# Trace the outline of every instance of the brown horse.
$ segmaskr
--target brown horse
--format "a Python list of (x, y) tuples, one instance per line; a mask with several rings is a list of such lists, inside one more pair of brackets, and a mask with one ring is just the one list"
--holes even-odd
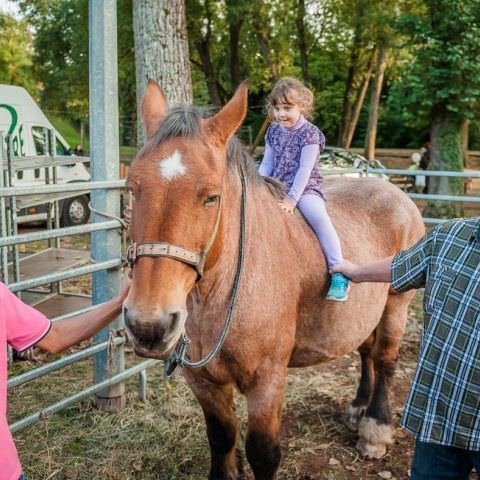
[[(359, 349), (362, 361), (362, 373), (357, 395), (350, 408), (352, 419), (358, 422), (359, 436), (358, 448), (367, 456), (380, 457), (391, 440), (391, 414), (388, 397), (411, 294), (396, 294), (385, 284), (352, 284), (348, 302), (340, 303), (325, 300), (328, 279), (326, 263), (317, 239), (300, 214), (288, 215), (280, 209), (270, 184), (258, 175), (252, 161), (232, 136), (244, 119), (247, 108), (247, 86), (241, 85), (229, 103), (216, 115), (204, 120), (196, 108), (175, 109), (168, 113), (164, 94), (156, 83), (150, 81), (141, 107), (148, 140), (130, 170), (127, 184), (135, 198), (132, 215), (131, 236), (137, 246), (131, 291), (125, 304), (125, 317), (138, 355), (165, 359), (185, 331), (191, 340), (187, 355), (195, 361), (210, 352), (221, 333), (237, 267), (242, 190), (241, 175), (245, 178), (247, 198), (244, 272), (229, 333), (221, 349), (204, 368), (183, 368), (183, 373), (203, 409), (211, 451), (210, 479), (235, 479), (241, 476), (236, 454), (237, 424), (233, 401), (235, 389), (246, 396), (248, 408), (247, 457), (256, 479), (274, 479), (281, 458), (279, 436), (287, 368), (315, 365)], [(391, 255), (415, 242), (424, 232), (422, 219), (415, 205), (396, 187), (382, 180), (342, 178), (328, 180), (325, 185), (329, 211), (341, 239), (345, 256), (357, 263), (366, 263)], [(161, 247), (163, 255), (152, 255), (152, 244)]]

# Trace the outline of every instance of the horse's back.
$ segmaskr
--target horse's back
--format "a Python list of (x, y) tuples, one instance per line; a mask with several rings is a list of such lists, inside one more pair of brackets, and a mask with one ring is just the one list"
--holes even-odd
[(330, 177), (325, 180), (325, 192), (327, 200), (327, 207), (347, 253), (351, 251), (355, 252), (354, 257), (360, 262), (364, 256), (365, 261), (375, 258), (381, 258), (395, 253), (410, 246), (424, 234), (424, 225), (420, 212), (412, 200), (402, 191), (397, 187), (389, 182), (378, 178), (367, 177), (361, 178), (339, 177)]
[[(343, 253), (345, 258), (358, 264), (365, 264), (380, 260), (408, 247), (417, 241), (424, 234), (424, 226), (420, 213), (414, 203), (400, 189), (384, 180), (372, 178), (358, 178), (336, 177), (325, 180), (325, 192), (327, 200), (327, 208), (340, 238)], [(380, 283), (364, 283), (352, 285), (348, 300), (343, 303), (327, 301), (324, 297), (328, 284), (328, 278), (317, 271), (318, 265), (314, 258), (307, 255), (303, 264), (303, 268), (310, 271), (309, 281), (305, 281), (301, 297), (306, 300), (300, 302), (295, 347), (291, 359), (290, 366), (303, 366), (329, 360), (354, 350), (369, 336), (379, 322), (388, 299), (389, 285)], [(319, 292), (319, 281), (326, 282)], [(404, 318), (399, 318), (399, 322), (404, 322)]]

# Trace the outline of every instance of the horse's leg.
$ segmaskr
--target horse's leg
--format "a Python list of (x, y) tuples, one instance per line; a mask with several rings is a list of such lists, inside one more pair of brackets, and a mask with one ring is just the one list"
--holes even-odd
[(390, 391), (401, 340), (407, 319), (407, 313), (409, 301), (413, 294), (409, 292), (401, 294), (390, 293), (380, 322), (377, 327), (374, 347), (372, 353), (375, 371), (375, 383), (373, 395), (365, 414), (359, 424), (359, 440), (356, 446), (362, 454), (369, 458), (380, 458), (386, 453), (387, 445), (392, 444), (392, 418), (389, 399)]
[(241, 463), (236, 451), (237, 432), (238, 420), (234, 410), (234, 390), (232, 385), (219, 385), (185, 372), (188, 382), (200, 404), (204, 414), (211, 453), (211, 464), (209, 480), (236, 480), (242, 478)]
[(363, 344), (358, 348), (361, 358), (361, 374), (360, 381), (355, 398), (347, 408), (348, 426), (353, 430), (357, 430), (360, 420), (363, 417), (371, 399), (375, 380), (374, 364), (372, 356), (372, 351), (375, 341), (375, 332), (373, 332)]
[(272, 364), (264, 364), (257, 371), (257, 380), (254, 387), (246, 393), (248, 408), (248, 430), (246, 442), (246, 451), (248, 460), (254, 472), (255, 480), (274, 480), (281, 459), (280, 438), (281, 419), (285, 385), (286, 367), (282, 368)]

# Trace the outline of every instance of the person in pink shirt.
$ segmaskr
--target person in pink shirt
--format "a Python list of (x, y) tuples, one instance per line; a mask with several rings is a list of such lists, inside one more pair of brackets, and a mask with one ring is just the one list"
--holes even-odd
[(23, 478), (22, 469), (14, 443), (7, 423), (7, 381), (8, 373), (7, 344), (20, 352), (35, 346), (50, 352), (59, 352), (65, 349), (91, 337), (111, 322), (121, 311), (123, 302), (127, 296), (130, 282), (126, 274), (120, 293), (117, 297), (91, 311), (62, 321), (52, 322), (37, 310), (25, 304), (12, 293), (4, 284), (0, 281), (0, 474), (1, 480), (18, 480)]

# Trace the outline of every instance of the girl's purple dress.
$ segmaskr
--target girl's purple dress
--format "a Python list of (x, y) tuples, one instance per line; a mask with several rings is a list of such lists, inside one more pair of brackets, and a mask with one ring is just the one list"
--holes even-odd
[(343, 260), (340, 241), (326, 209), (325, 198), (322, 188), (322, 177), (319, 169), (318, 158), (325, 145), (325, 137), (321, 131), (302, 116), (292, 128), (285, 128), (278, 124), (272, 124), (267, 131), (265, 154), (258, 172), (263, 176), (270, 176), (282, 182), (288, 190), (287, 195), (291, 203), (297, 206), (313, 229), (319, 240), (330, 268), (342, 262)]
[(325, 199), (322, 187), (322, 178), (318, 164), (318, 154), (315, 154), (314, 165), (310, 172), (305, 172), (309, 177), (305, 187), (303, 191), (299, 192), (292, 188), (296, 176), (299, 171), (302, 151), (303, 148), (310, 145), (318, 145), (320, 153), (325, 148), (325, 136), (317, 127), (302, 117), (294, 128), (286, 128), (276, 123), (271, 125), (268, 130), (266, 136), (266, 140), (273, 152), (273, 168), (271, 176), (284, 184), (287, 189), (289, 197), (297, 203), (302, 195), (307, 194), (313, 194)]

